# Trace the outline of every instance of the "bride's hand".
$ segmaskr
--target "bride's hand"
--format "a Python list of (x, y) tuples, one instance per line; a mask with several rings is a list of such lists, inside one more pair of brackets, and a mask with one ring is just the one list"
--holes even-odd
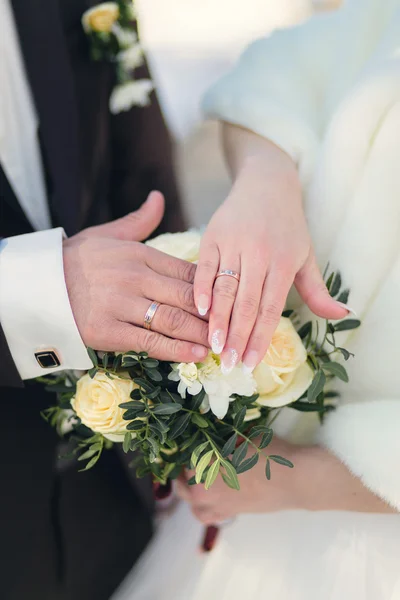
[(256, 467), (238, 476), (241, 488), (239, 492), (228, 487), (219, 476), (209, 491), (202, 485), (189, 486), (186, 482), (193, 472), (186, 473), (177, 483), (178, 495), (190, 504), (193, 514), (206, 525), (217, 524), (243, 513), (266, 513), (298, 509), (315, 511), (320, 510), (342, 510), (360, 512), (391, 513), (396, 511), (365, 487), (360, 480), (350, 473), (340, 461), (326, 450), (318, 446), (306, 447), (295, 446), (275, 437), (268, 447), (268, 454), (279, 454), (292, 461), (294, 465), (293, 469), (271, 462), (271, 481), (265, 478), (265, 460), (260, 458)]
[[(349, 314), (346, 308), (331, 298), (317, 266), (303, 210), (301, 188), (296, 168), (290, 157), (270, 142), (250, 132), (231, 127), (226, 142), (231, 145), (230, 163), (235, 176), (235, 183), (229, 196), (213, 216), (202, 239), (200, 258), (195, 278), (194, 290), (196, 305), (202, 316), (210, 309), (209, 340), (214, 352), (222, 355), (222, 365), (227, 372), (240, 360), (252, 371), (265, 354), (284, 307), (289, 290), (293, 283), (304, 301), (317, 316), (339, 320)], [(240, 274), (240, 282), (229, 276), (215, 277), (220, 270), (231, 270)]]

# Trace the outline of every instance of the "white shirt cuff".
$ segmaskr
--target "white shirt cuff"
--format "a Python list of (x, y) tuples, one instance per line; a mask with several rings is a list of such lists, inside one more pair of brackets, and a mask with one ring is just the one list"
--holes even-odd
[[(0, 250), (0, 321), (15, 364), (22, 379), (30, 379), (60, 370), (73, 369), (87, 370), (93, 366), (81, 337), (73, 316), (64, 277), (62, 240), (65, 234), (62, 227), (9, 238), (3, 241)], [(54, 350), (60, 361), (60, 366), (51, 368), (41, 368), (34, 354), (46, 350)]]

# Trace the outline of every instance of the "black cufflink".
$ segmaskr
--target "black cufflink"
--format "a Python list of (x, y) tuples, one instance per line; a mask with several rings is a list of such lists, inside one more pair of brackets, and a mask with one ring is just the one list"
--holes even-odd
[(35, 357), (40, 367), (46, 369), (50, 368), (54, 368), (60, 366), (61, 364), (60, 360), (55, 350), (50, 349), (46, 350), (35, 352)]

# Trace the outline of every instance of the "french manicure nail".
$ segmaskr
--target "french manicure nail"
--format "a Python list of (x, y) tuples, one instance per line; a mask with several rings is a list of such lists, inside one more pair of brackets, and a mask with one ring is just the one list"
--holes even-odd
[(238, 361), (238, 354), (236, 350), (231, 348), (226, 351), (221, 361), (221, 371), (224, 375), (228, 375), (233, 369), (236, 365)]
[(357, 315), (356, 311), (346, 304), (341, 302), (337, 302), (337, 304), (347, 310), (348, 312), (357, 317)]
[(200, 345), (195, 345), (192, 347), (192, 351), (195, 357), (196, 356), (198, 358), (206, 358), (204, 357), (208, 354), (208, 350), (204, 347)]
[(225, 343), (225, 339), (224, 332), (220, 329), (216, 329), (212, 335), (211, 343), (212, 351), (216, 354), (220, 354), (223, 350)]
[(258, 361), (258, 353), (255, 351), (249, 351), (246, 355), (243, 360), (242, 369), (245, 374), (248, 375), (252, 373), (257, 365)]
[(207, 313), (209, 309), (209, 300), (207, 295), (203, 294), (202, 293), (199, 297), (197, 308), (200, 315), (201, 316), (205, 316)]

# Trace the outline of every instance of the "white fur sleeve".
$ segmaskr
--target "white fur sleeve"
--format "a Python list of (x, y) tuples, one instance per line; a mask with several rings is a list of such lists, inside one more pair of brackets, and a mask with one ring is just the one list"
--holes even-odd
[(320, 434), (320, 442), (341, 460), (354, 475), (361, 479), (364, 485), (381, 498), (400, 511), (400, 397), (399, 399), (370, 401), (348, 404), (340, 407), (326, 419)]
[(235, 68), (220, 80), (207, 92), (203, 104), (206, 116), (242, 126), (268, 138), (289, 153), (298, 165), (303, 182), (307, 183), (312, 173), (314, 162), (325, 127), (333, 110), (360, 71), (379, 40), (390, 16), (390, 1), (379, 3), (374, 0), (348, 0), (342, 9), (331, 13), (315, 16), (305, 23), (294, 28), (275, 32), (269, 37), (256, 41), (245, 51)]

